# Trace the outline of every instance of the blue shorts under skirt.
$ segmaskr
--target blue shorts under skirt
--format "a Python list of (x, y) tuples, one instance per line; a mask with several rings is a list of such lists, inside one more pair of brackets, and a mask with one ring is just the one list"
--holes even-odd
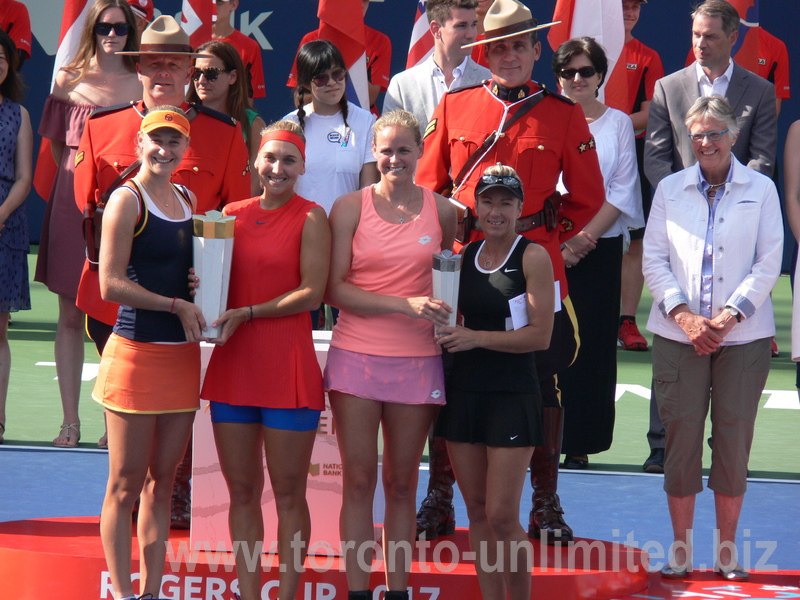
[(317, 429), (321, 411), (307, 408), (285, 409), (269, 408), (249, 406), (233, 405), (221, 402), (210, 401), (211, 423), (259, 423), (268, 428), (295, 431), (308, 431)]

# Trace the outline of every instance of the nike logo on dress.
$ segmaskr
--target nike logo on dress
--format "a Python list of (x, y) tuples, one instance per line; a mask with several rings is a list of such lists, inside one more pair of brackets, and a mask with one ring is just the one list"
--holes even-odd
[(511, 436), (510, 439), (512, 441), (516, 439), (517, 437), (518, 439), (518, 435), (514, 435), (516, 436)]
[(506, 273), (515, 272), (519, 270), (520, 269), (504, 269), (505, 274)]
[(256, 224), (258, 225), (265, 224), (269, 223), (269, 221), (266, 221), (256, 220)]

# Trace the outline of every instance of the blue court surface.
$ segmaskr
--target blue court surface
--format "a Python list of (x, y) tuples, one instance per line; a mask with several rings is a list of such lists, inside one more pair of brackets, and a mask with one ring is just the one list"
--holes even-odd
[[(653, 565), (663, 560), (663, 552), (673, 540), (661, 475), (653, 475), (596, 471), (574, 472), (561, 470), (559, 492), (568, 522), (580, 537), (634, 544), (650, 552)], [(0, 521), (53, 517), (99, 515), (107, 474), (107, 452), (98, 450), (66, 450), (0, 445)], [(800, 481), (750, 479), (737, 537), (741, 564), (746, 568), (760, 570), (800, 570)], [(699, 570), (711, 567), (714, 521), (713, 494), (707, 489), (698, 498), (695, 520), (694, 566)], [(519, 520), (526, 525), (531, 493), (530, 484), (525, 485)], [(456, 492), (457, 526), (466, 527), (468, 523), (463, 502)], [(422, 499), (427, 481), (427, 467), (420, 469), (418, 500)], [(376, 510), (376, 520), (380, 522), (382, 515)]]

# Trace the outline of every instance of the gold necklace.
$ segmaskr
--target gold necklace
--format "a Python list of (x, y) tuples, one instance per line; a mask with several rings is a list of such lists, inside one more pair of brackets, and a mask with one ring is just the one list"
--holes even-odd
[[(407, 216), (410, 204), (414, 201), (415, 197), (416, 187), (412, 191), (408, 200), (405, 206), (398, 204), (397, 208), (393, 205), (391, 201), (386, 194), (379, 190), (378, 191), (379, 195), (385, 199), (387, 203), (394, 213), (398, 216), (399, 220), (399, 224), (405, 224), (405, 216)], [(398, 208), (403, 210), (403, 213), (398, 212)]]

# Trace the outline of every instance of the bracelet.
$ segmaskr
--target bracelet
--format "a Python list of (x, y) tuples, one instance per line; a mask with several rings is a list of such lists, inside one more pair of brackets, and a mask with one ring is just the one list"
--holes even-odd
[(248, 305), (249, 313), (248, 323), (252, 321), (254, 315), (253, 314), (253, 307), (252, 305)]
[(174, 297), (171, 304), (170, 311), (171, 314), (174, 314), (175, 302), (176, 304), (177, 297)]
[(574, 254), (574, 251), (570, 248), (566, 242), (562, 245), (571, 253)]

